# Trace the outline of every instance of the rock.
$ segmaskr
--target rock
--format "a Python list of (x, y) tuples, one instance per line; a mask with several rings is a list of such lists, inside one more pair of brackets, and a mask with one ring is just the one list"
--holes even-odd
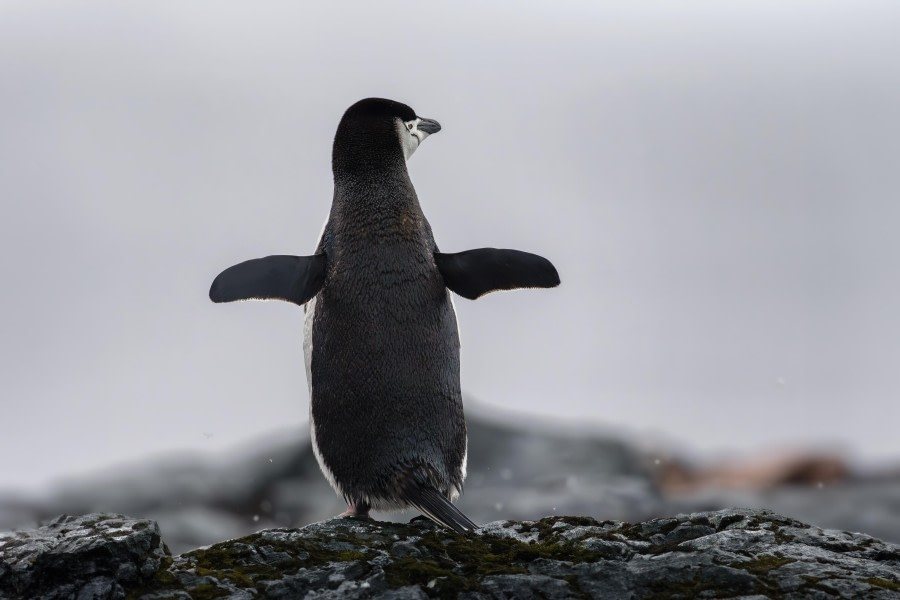
[[(665, 514), (716, 510), (731, 506), (771, 509), (821, 527), (861, 531), (890, 542), (900, 543), (900, 519), (896, 518), (900, 500), (900, 475), (872, 480), (855, 477), (836, 482), (822, 481), (820, 485), (780, 485), (764, 489), (689, 488), (678, 494), (662, 494), (657, 484), (671, 459), (651, 459), (623, 435), (592, 429), (576, 431), (551, 422), (524, 423), (511, 416), (495, 416), (467, 401), (469, 437), (469, 474), (459, 507), (478, 523), (503, 519), (526, 520), (554, 514), (575, 514), (634, 522)], [(57, 486), (50, 494), (39, 498), (0, 493), (0, 530), (33, 527), (61, 513), (78, 514), (101, 512), (133, 515), (158, 522), (169, 547), (176, 553), (269, 528), (292, 527), (329, 518), (347, 508), (321, 475), (304, 426), (217, 457), (183, 455), (167, 460), (145, 461)], [(803, 480), (795, 469), (781, 469), (781, 480)], [(375, 514), (376, 518), (408, 520), (411, 515)], [(616, 546), (605, 545), (606, 552), (616, 552)]]
[(63, 515), (45, 526), (35, 530), (0, 534), (0, 598), (58, 599), (75, 598), (79, 600), (123, 598), (126, 590), (156, 578), (161, 568), (171, 563), (169, 552), (161, 540), (157, 523), (111, 514), (90, 514), (78, 517)]
[(824, 528), (861, 531), (890, 542), (900, 543), (900, 519), (897, 515), (900, 505), (900, 480), (894, 481), (857, 481), (819, 487), (788, 486), (759, 490), (739, 490), (713, 489), (699, 490), (690, 494), (668, 497), (665, 503), (667, 512), (689, 512), (718, 509), (729, 506), (739, 506), (751, 508), (766, 508), (782, 514), (789, 514), (801, 520)]
[[(61, 513), (75, 514), (109, 512), (139, 516), (159, 522), (169, 547), (177, 553), (224, 539), (246, 535), (267, 527), (292, 527), (333, 517), (347, 508), (322, 474), (312, 451), (306, 427), (281, 435), (270, 435), (259, 445), (234, 451), (227, 456), (209, 460), (184, 455), (171, 461), (146, 462), (60, 486), (47, 498), (0, 498), (0, 529), (29, 527)], [(532, 519), (549, 514), (590, 514), (602, 507), (603, 518), (638, 520), (665, 512), (640, 452), (622, 440), (608, 433), (592, 432), (575, 433), (565, 428), (538, 430), (510, 422), (481, 416), (478, 410), (468, 410), (469, 472), (460, 508), (478, 523), (499, 519)], [(398, 517), (390, 514), (377, 514), (386, 521)], [(412, 515), (398, 515), (405, 521)]]
[(900, 547), (861, 534), (824, 530), (763, 510), (731, 509), (713, 512), (686, 514), (632, 524), (581, 517), (550, 517), (536, 521), (496, 521), (483, 526), (478, 535), (463, 537), (424, 522), (406, 524), (334, 519), (297, 529), (270, 529), (168, 558), (153, 524), (112, 514), (63, 519), (37, 530), (0, 535), (0, 598), (129, 598), (145, 600), (168, 598), (426, 598), (430, 597), (489, 598), (745, 598), (897, 598), (900, 593)]

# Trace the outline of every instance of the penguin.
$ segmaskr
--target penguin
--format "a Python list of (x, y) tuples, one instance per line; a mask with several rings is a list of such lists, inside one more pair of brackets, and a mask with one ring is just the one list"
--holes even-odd
[(462, 493), (467, 461), (467, 438), (460, 384), (460, 342), (451, 291), (471, 300), (496, 290), (556, 287), (560, 281), (555, 267), (545, 258), (518, 250), (483, 248), (456, 253), (440, 253), (409, 176), (407, 162), (424, 140), (442, 129), (437, 121), (417, 116), (411, 107), (388, 99), (368, 98), (349, 106), (339, 123), (332, 147), (334, 191), (330, 214), (312, 256), (275, 255), (246, 261), (224, 270), (214, 279), (208, 296), (215, 303), (254, 299), (287, 301), (305, 307), (304, 348), (310, 396), (310, 427), (313, 450), (323, 474), (349, 507), (339, 516), (368, 518), (369, 511), (415, 508), (434, 521), (460, 533), (473, 532), (478, 526), (451, 503)]

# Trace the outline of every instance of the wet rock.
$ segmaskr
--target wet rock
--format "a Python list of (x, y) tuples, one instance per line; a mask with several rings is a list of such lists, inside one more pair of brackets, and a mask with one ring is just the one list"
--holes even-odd
[[(45, 498), (0, 497), (0, 529), (31, 527), (61, 513), (77, 514), (107, 512), (135, 515), (158, 522), (172, 551), (178, 553), (225, 539), (240, 537), (265, 528), (291, 527), (327, 519), (347, 508), (322, 475), (314, 456), (305, 426), (288, 433), (267, 436), (263, 442), (214, 459), (187, 455), (168, 461), (150, 461), (61, 485)], [(639, 520), (668, 512), (660, 500), (640, 452), (625, 441), (609, 433), (593, 432), (574, 433), (562, 427), (535, 429), (502, 420), (480, 417), (478, 410), (468, 410), (469, 461), (466, 491), (458, 506), (477, 523), (503, 519), (531, 519), (550, 514), (602, 514), (606, 519)], [(412, 515), (375, 514), (377, 518), (408, 520)]]
[(125, 597), (125, 589), (139, 585), (155, 576), (161, 568), (172, 561), (160, 537), (160, 532), (156, 523), (112, 514), (90, 514), (78, 517), (64, 515), (36, 530), (5, 533), (0, 534), (0, 598), (58, 599), (75, 598), (79, 600), (117, 598)]
[[(545, 515), (576, 514), (634, 522), (681, 512), (712, 511), (732, 506), (770, 509), (821, 527), (864, 532), (900, 544), (900, 477), (823, 479), (809, 486), (810, 477), (780, 477), (767, 482), (778, 486), (764, 489), (688, 487), (678, 494), (662, 494), (659, 486), (672, 459), (652, 459), (624, 436), (609, 431), (573, 430), (550, 423), (528, 423), (471, 408), (467, 407), (469, 438), (469, 474), (459, 507), (476, 522), (535, 519)], [(105, 512), (133, 515), (158, 522), (169, 547), (176, 553), (269, 528), (294, 527), (328, 518), (346, 509), (320, 472), (304, 426), (293, 431), (265, 436), (265, 440), (218, 457), (184, 455), (170, 460), (142, 462), (58, 486), (42, 497), (0, 494), (0, 530), (33, 527), (61, 513), (78, 514)], [(672, 523), (661, 521), (653, 525), (665, 539)], [(376, 518), (406, 520), (412, 515), (375, 514)]]
[(463, 537), (424, 522), (405, 524), (333, 519), (297, 529), (270, 529), (168, 558), (153, 525), (112, 515), (69, 518), (36, 530), (0, 535), (0, 598), (131, 598), (147, 600), (167, 598), (406, 598), (451, 597), (468, 598), (695, 598), (836, 597), (896, 598), (900, 592), (900, 547), (861, 534), (824, 530), (763, 510), (732, 509), (714, 512), (686, 514), (632, 524), (581, 517), (550, 517), (536, 521), (498, 521), (485, 525), (476, 536)]

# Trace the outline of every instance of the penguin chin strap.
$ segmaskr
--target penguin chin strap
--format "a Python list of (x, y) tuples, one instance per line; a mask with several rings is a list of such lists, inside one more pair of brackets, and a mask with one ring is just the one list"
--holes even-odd
[(409, 160), (410, 158), (427, 135), (420, 132), (416, 129), (418, 119), (407, 122), (398, 122), (397, 129), (405, 159)]
[(419, 146), (430, 134), (435, 133), (441, 130), (440, 124), (436, 120), (420, 117), (404, 122), (398, 120), (397, 128), (404, 154), (405, 159), (408, 160)]

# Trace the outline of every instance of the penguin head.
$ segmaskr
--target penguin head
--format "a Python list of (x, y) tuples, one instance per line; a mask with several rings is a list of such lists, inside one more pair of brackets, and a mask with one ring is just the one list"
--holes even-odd
[(344, 171), (377, 168), (406, 161), (429, 135), (440, 131), (441, 127), (437, 121), (417, 116), (412, 108), (399, 102), (378, 98), (368, 98), (357, 102), (347, 109), (339, 123), (333, 146), (333, 167), (336, 173)]

